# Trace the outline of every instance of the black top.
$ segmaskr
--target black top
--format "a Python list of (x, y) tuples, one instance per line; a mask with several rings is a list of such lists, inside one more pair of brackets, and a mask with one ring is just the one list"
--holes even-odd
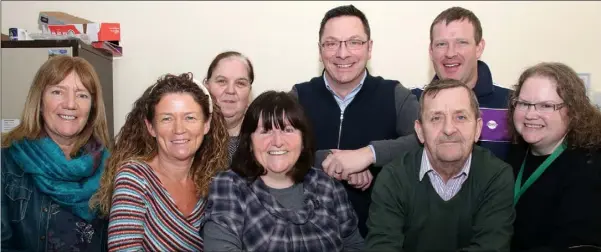
[[(601, 247), (601, 152), (591, 152), (580, 149), (566, 149), (547, 169), (520, 198), (516, 205), (516, 219), (514, 225), (514, 237), (512, 243), (512, 251), (564, 251), (570, 247), (581, 245), (593, 245)], [(525, 156), (526, 160), (522, 181), (522, 185), (548, 156), (535, 156), (528, 152), (524, 146), (514, 145), (511, 150), (508, 161), (514, 168), (514, 174), (516, 178)]]
[(47, 236), (48, 243), (47, 247), (47, 251), (101, 251), (102, 233), (103, 220), (99, 219), (96, 219), (91, 222), (87, 222), (70, 212), (62, 209), (56, 204), (52, 204), (49, 210), (50, 215)]

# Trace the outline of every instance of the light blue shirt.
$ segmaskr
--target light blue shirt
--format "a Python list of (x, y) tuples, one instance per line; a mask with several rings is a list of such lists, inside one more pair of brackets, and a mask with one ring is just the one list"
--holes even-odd
[[(324, 71), (323, 77), (325, 84), (326, 88), (331, 92), (339, 107), (343, 114), (346, 108), (355, 97), (357, 94), (361, 89), (363, 85), (367, 75), (367, 71), (365, 71), (363, 77), (358, 86), (353, 89), (346, 97), (342, 98), (335, 93), (332, 89), (326, 77)], [(376, 158), (375, 151), (372, 145), (369, 145), (373, 155), (374, 161), (375, 163)]]
[(366, 78), (367, 74), (367, 71), (365, 71), (362, 79), (358, 86), (353, 89), (346, 97), (342, 98), (335, 93), (332, 89), (324, 73), (323, 77), (326, 87), (333, 95), (336, 101), (340, 108), (342, 114), (344, 112), (346, 108), (355, 97), (362, 87)]
[(431, 183), (435, 190), (441, 198), (445, 201), (447, 201), (454, 197), (460, 190), (462, 188), (462, 184), (466, 181), (470, 171), (472, 155), (471, 152), (467, 160), (464, 164), (461, 171), (457, 174), (451, 178), (445, 183), (440, 174), (435, 170), (434, 170), (427, 154), (427, 150), (424, 148), (422, 156), (420, 169), (419, 174), (419, 181), (423, 181), (422, 180), (427, 173)]

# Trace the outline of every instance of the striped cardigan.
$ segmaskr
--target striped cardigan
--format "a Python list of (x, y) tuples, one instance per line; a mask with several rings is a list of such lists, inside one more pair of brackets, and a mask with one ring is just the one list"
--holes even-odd
[(133, 251), (203, 251), (203, 242), (199, 232), (205, 204), (204, 199), (199, 201), (190, 216), (186, 217), (179, 210), (167, 191), (161, 184), (159, 179), (146, 163), (132, 161), (123, 165), (116, 175), (115, 182), (115, 188), (112, 198), (112, 206), (110, 211), (108, 233), (108, 245), (109, 251)]

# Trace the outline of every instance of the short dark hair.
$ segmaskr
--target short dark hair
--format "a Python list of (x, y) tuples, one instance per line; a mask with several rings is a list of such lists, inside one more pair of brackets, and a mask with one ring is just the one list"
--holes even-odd
[(363, 25), (368, 41), (371, 37), (371, 35), (369, 23), (364, 13), (352, 5), (346, 5), (344, 6), (340, 6), (332, 9), (327, 12), (324, 16), (321, 22), (319, 32), (319, 40), (321, 41), (322, 35), (323, 37), (324, 28), (326, 24), (330, 19), (342, 16), (352, 16), (356, 17), (360, 19)]
[(422, 115), (424, 111), (424, 101), (426, 96), (430, 94), (433, 98), (442, 90), (449, 89), (459, 87), (463, 87), (468, 93), (470, 100), (470, 106), (474, 113), (476, 119), (481, 117), (481, 115), (479, 107), (479, 103), (475, 94), (474, 91), (461, 81), (453, 79), (437, 79), (434, 80), (424, 88), (419, 101), (420, 105), (420, 111), (418, 116), (418, 120), (422, 123)]
[(430, 44), (433, 40), (433, 28), (435, 25), (444, 21), (446, 25), (454, 21), (461, 21), (466, 19), (473, 25), (474, 29), (474, 36), (476, 44), (479, 44), (481, 40), (483, 35), (482, 28), (480, 21), (476, 15), (471, 11), (461, 7), (452, 7), (447, 9), (442, 12), (435, 18), (430, 27)]
[(264, 129), (269, 130), (275, 127), (281, 129), (285, 128), (285, 121), (289, 122), (291, 126), (301, 131), (302, 137), (302, 149), (299, 157), (295, 165), (286, 175), (292, 178), (295, 183), (302, 182), (305, 176), (312, 166), (314, 161), (314, 143), (313, 134), (310, 125), (302, 107), (298, 102), (295, 97), (285, 92), (284, 91), (267, 91), (255, 98), (246, 111), (241, 127), (239, 137), (239, 145), (232, 159), (231, 169), (239, 175), (245, 178), (250, 182), (255, 181), (258, 177), (266, 174), (265, 168), (260, 165), (253, 154), (251, 134), (254, 133), (258, 126), (259, 119), (262, 119)]
[(254, 80), (254, 69), (252, 64), (250, 60), (245, 56), (239, 52), (235, 51), (227, 51), (219, 54), (214, 58), (210, 64), (206, 74), (205, 81), (208, 81), (212, 76), (213, 72), (221, 60), (232, 57), (239, 57), (245, 60), (247, 64), (248, 76), (250, 84), (252, 84)]

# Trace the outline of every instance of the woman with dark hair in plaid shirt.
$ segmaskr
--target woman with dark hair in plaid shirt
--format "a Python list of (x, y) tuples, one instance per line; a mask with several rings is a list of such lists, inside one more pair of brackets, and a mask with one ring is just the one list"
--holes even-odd
[(321, 170), (312, 167), (314, 155), (313, 136), (310, 127), (302, 109), (295, 98), (284, 92), (268, 91), (258, 96), (249, 106), (241, 126), (239, 147), (232, 161), (231, 170), (219, 173), (213, 180), (210, 187), (205, 217), (206, 223), (202, 231), (205, 251), (299, 251), (361, 251), (365, 242), (358, 231), (358, 220), (342, 184), (330, 177)]

